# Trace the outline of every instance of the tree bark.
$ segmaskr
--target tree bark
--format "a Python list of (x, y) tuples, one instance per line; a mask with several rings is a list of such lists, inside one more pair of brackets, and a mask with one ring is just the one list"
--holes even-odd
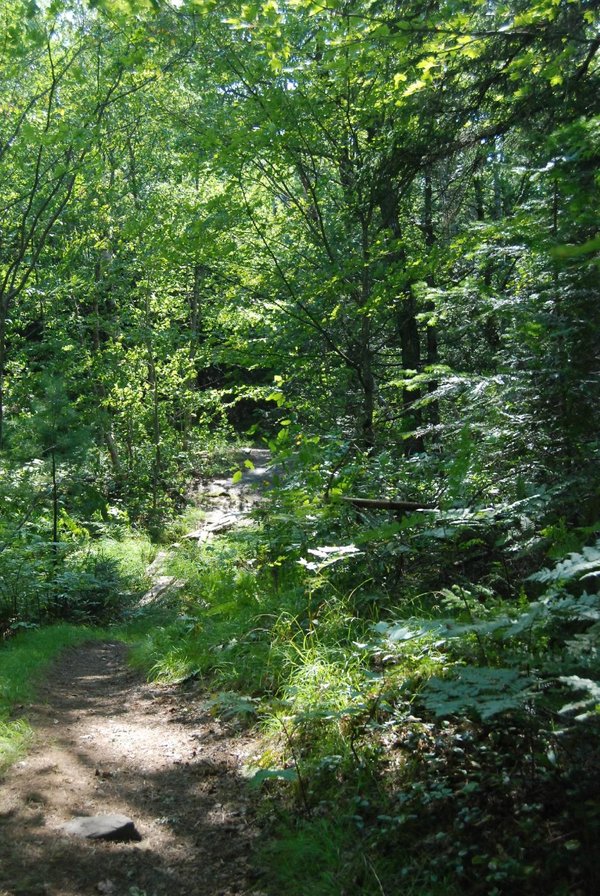
[[(396, 327), (400, 345), (402, 366), (406, 370), (420, 370), (421, 362), (421, 351), (414, 297), (407, 288), (400, 300), (400, 305), (396, 318)], [(381, 215), (383, 226), (389, 230), (397, 245), (388, 255), (388, 263), (399, 265), (405, 263), (405, 251), (399, 243), (402, 238), (402, 229), (400, 223), (400, 211), (396, 185), (390, 177), (384, 174), (377, 188), (377, 202)], [(405, 420), (411, 430), (417, 428), (421, 422), (421, 412), (413, 406), (420, 396), (419, 392), (410, 392), (404, 388), (402, 396)], [(404, 453), (408, 455), (423, 451), (423, 437), (410, 435), (404, 442)]]
[(55, 561), (56, 561), (58, 554), (58, 491), (55, 447), (50, 448), (51, 460), (52, 496), (52, 550)]
[[(431, 253), (436, 241), (433, 220), (433, 193), (431, 175), (425, 174), (424, 195), (423, 228), (426, 245), (431, 257)], [(427, 366), (432, 366), (438, 363), (438, 350), (437, 327), (428, 320), (426, 327), (426, 360)], [(439, 403), (433, 399), (428, 406), (428, 413), (431, 424), (436, 427), (439, 422)], [(438, 387), (437, 379), (430, 379), (428, 386), (429, 394), (435, 393)], [(428, 300), (425, 306), (426, 313), (433, 314), (436, 306), (432, 300)], [(431, 288), (434, 284), (434, 276), (430, 274), (427, 283)]]

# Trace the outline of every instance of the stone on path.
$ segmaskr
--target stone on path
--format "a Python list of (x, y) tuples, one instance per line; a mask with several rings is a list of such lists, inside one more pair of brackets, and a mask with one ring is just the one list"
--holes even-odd
[(141, 836), (137, 830), (132, 819), (124, 815), (118, 814), (108, 814), (93, 816), (79, 816), (61, 826), (65, 833), (88, 839), (100, 839), (124, 842), (142, 840)]

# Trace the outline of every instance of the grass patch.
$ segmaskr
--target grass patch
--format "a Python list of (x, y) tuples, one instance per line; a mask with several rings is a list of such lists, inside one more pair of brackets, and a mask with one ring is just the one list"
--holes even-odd
[[(271, 890), (291, 896), (338, 896), (352, 893), (364, 896), (378, 896), (393, 892), (400, 892), (406, 896), (451, 896), (458, 891), (447, 881), (437, 883), (422, 879), (413, 865), (410, 876), (401, 874), (402, 863), (400, 856), (387, 857), (371, 852), (363, 836), (350, 819), (334, 820), (320, 818), (284, 823), (274, 830), (273, 835), (259, 851), (258, 864), (268, 877)], [(398, 889), (388, 889), (392, 880)]]
[(146, 535), (138, 532), (129, 532), (120, 539), (106, 537), (93, 544), (94, 553), (98, 556), (105, 557), (118, 563), (124, 575), (133, 583), (145, 583), (147, 576), (147, 567), (155, 557), (157, 548)]
[(0, 719), (0, 775), (22, 756), (26, 751), (27, 747), (31, 740), (33, 732), (28, 724), (25, 720), (4, 721)]
[(153, 628), (133, 650), (132, 663), (145, 670), (151, 679), (174, 681), (193, 672), (209, 680), (215, 688), (243, 688), (246, 692), (263, 693), (270, 690), (273, 683), (272, 670), (269, 665), (269, 621), (277, 616), (279, 599), (253, 564), (253, 538), (216, 540), (199, 551), (194, 544), (183, 543), (170, 562), (167, 572), (186, 583), (178, 595), (169, 622)]
[(364, 634), (365, 624), (348, 612), (334, 594), (321, 593), (318, 605), (308, 603), (301, 569), (289, 563), (284, 569), (278, 559), (276, 564), (264, 559), (264, 534), (259, 530), (246, 530), (213, 541), (199, 548), (191, 543), (181, 544), (170, 559), (166, 572), (186, 584), (173, 599), (169, 620), (151, 628), (134, 648), (131, 661), (155, 680), (174, 682), (194, 672), (214, 689), (238, 690), (248, 695), (268, 698), (276, 694), (288, 699), (292, 692), (299, 709), (310, 705), (313, 693), (327, 694), (326, 706), (344, 704), (352, 685), (359, 682), (357, 653), (349, 647)]
[(337, 896), (344, 891), (343, 880), (347, 875), (348, 843), (343, 829), (338, 825), (333, 825), (324, 818), (312, 823), (303, 822), (294, 826), (283, 826), (261, 851), (258, 862), (267, 872), (274, 885), (289, 896)]

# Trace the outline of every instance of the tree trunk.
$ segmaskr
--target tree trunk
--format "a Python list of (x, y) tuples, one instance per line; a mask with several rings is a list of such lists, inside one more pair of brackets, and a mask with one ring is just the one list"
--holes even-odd
[(123, 471), (116, 443), (112, 433), (105, 427), (103, 431), (103, 436), (111, 461), (115, 477), (120, 484), (123, 478)]
[(152, 475), (152, 509), (153, 523), (158, 526), (158, 516), (160, 481), (162, 470), (161, 441), (161, 435), (158, 386), (156, 368), (152, 342), (150, 306), (148, 297), (146, 294), (145, 304), (146, 345), (147, 357), (148, 381), (151, 388), (152, 400), (152, 439), (154, 450), (154, 457)]
[[(431, 178), (427, 173), (424, 184), (424, 197), (423, 228), (426, 245), (431, 257), (431, 252), (435, 244), (436, 240), (433, 222), (433, 194)], [(426, 326), (426, 364), (430, 367), (438, 363), (438, 343), (436, 326), (429, 319)], [(439, 423), (439, 404), (434, 399), (428, 406), (428, 413), (431, 424), (436, 427)], [(429, 394), (436, 393), (438, 386), (437, 379), (430, 379), (428, 386)], [(426, 313), (433, 315), (435, 308), (434, 302), (430, 299), (425, 306)], [(430, 287), (434, 287), (434, 276), (430, 274), (427, 282)]]
[(428, 510), (435, 510), (439, 509), (433, 504), (391, 499), (382, 499), (364, 498), (356, 496), (342, 496), (339, 500), (357, 507), (367, 509), (380, 509), (396, 511), (407, 513)]
[[(375, 446), (375, 425), (376, 382), (373, 371), (372, 330), (371, 321), (368, 314), (363, 314), (361, 323), (360, 336), (360, 360), (360, 377), (363, 393), (363, 400), (361, 434), (364, 447), (367, 452), (372, 451)], [(370, 298), (371, 290), (369, 221), (365, 218), (361, 223), (362, 233), (362, 259), (363, 265), (360, 296), (358, 304), (360, 308), (364, 308)]]
[[(396, 319), (396, 326), (400, 345), (402, 366), (406, 370), (420, 371), (421, 361), (420, 341), (414, 299), (410, 291), (406, 289)], [(390, 232), (397, 244), (402, 239), (402, 230), (400, 224), (400, 213), (396, 185), (389, 178), (384, 178), (379, 185), (377, 199), (383, 224)], [(421, 424), (421, 412), (413, 406), (420, 397), (419, 391), (413, 393), (404, 388), (402, 398), (407, 429), (413, 430)], [(423, 450), (423, 440), (421, 436), (409, 436), (404, 442), (404, 453), (409, 455)], [(405, 262), (405, 251), (398, 245), (387, 255), (388, 263), (399, 265)]]
[[(421, 367), (421, 353), (420, 340), (416, 315), (415, 301), (412, 293), (406, 291), (398, 318), (398, 326), (401, 345), (401, 351), (402, 365), (405, 371), (419, 371)], [(414, 405), (420, 399), (420, 391), (412, 392), (405, 388), (403, 395), (404, 416), (410, 432), (412, 432), (420, 426), (422, 422), (421, 410)], [(410, 455), (424, 450), (423, 436), (419, 435), (409, 435), (405, 440), (405, 454)]]
[(57, 479), (56, 458), (55, 447), (50, 448), (51, 460), (52, 494), (52, 550), (55, 562), (58, 555), (58, 513), (59, 509), (58, 502), (58, 490)]
[[(195, 363), (202, 326), (201, 315), (201, 288), (206, 269), (197, 261), (193, 267), (193, 279), (189, 302), (189, 329), (190, 333), (189, 346), (189, 359), (194, 365), (195, 374), (185, 381), (185, 391), (195, 392), (198, 372)], [(181, 410), (181, 429), (184, 449), (188, 448), (188, 437), (194, 421), (193, 411), (186, 404), (186, 399), (184, 394), (184, 404)]]
[(376, 395), (376, 386), (375, 379), (372, 368), (372, 353), (367, 342), (363, 347), (361, 370), (360, 374), (363, 393), (363, 401), (361, 430), (362, 442), (366, 451), (371, 451), (375, 445), (375, 429), (374, 422)]

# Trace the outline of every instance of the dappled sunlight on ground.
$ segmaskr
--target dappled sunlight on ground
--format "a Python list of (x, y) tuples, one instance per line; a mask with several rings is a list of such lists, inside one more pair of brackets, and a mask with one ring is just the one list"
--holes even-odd
[[(124, 645), (91, 643), (67, 652), (40, 689), (39, 702), (25, 710), (38, 732), (34, 749), (6, 775), (0, 787), (0, 895), (81, 896), (98, 893), (157, 896), (237, 894), (248, 892), (252, 883), (251, 852), (256, 833), (242, 766), (258, 745), (244, 732), (229, 731), (210, 715), (206, 699), (192, 691), (146, 684), (126, 666)], [(65, 835), (60, 826), (73, 816), (118, 813), (131, 817), (143, 839), (138, 843), (87, 841)]]

